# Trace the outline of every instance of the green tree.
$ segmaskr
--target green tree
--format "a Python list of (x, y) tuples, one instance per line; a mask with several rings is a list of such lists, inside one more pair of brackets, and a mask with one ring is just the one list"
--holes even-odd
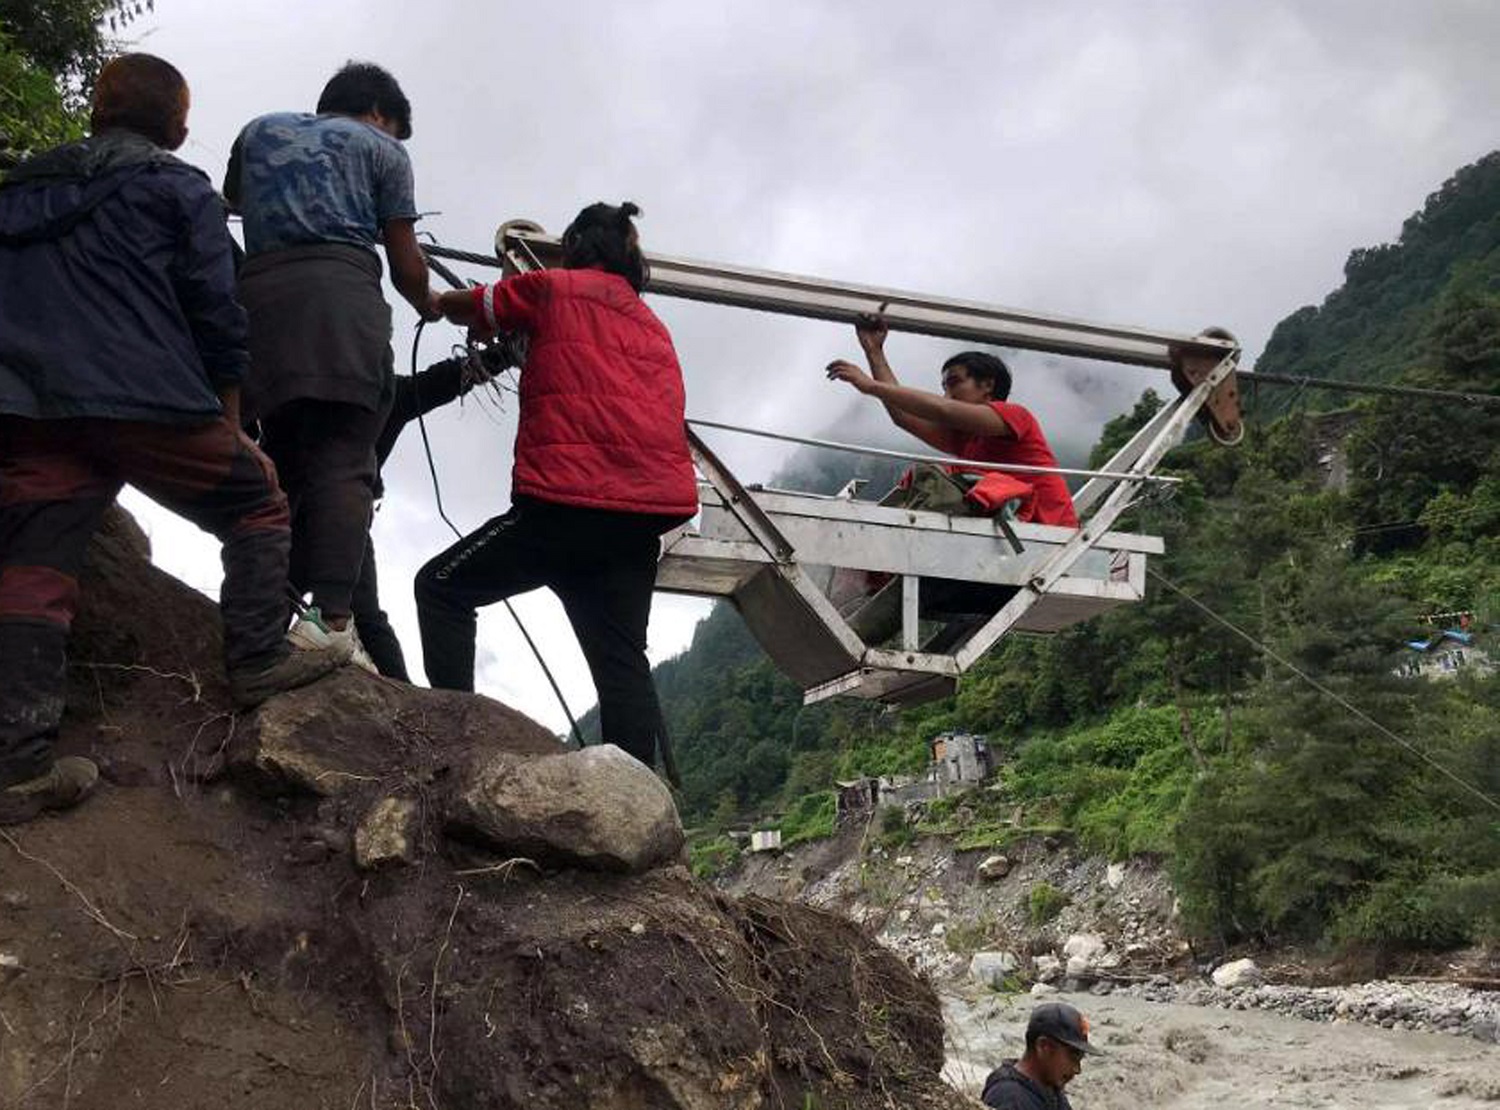
[(75, 111), (82, 108), (93, 80), (106, 59), (120, 48), (116, 36), (124, 32), (133, 22), (154, 9), (154, 0), (48, 0), (44, 4), (31, 0), (0, 0), (0, 32), (10, 41), (13, 49), (58, 82), (68, 108)]
[(0, 171), (22, 155), (82, 136), (88, 91), (98, 70), (119, 45), (114, 36), (153, 7), (154, 0), (0, 0)]
[(1164, 401), (1154, 390), (1148, 389), (1142, 395), (1129, 413), (1113, 418), (1105, 424), (1098, 442), (1089, 454), (1088, 465), (1091, 469), (1100, 468), (1143, 427), (1164, 406)]

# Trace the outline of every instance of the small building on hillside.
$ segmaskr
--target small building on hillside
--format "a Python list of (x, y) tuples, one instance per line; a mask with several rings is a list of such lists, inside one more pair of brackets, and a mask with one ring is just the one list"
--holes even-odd
[(782, 846), (782, 832), (778, 829), (771, 829), (767, 830), (755, 830), (751, 835), (750, 852), (755, 853), (774, 851), (779, 851)]
[(986, 738), (982, 735), (959, 732), (945, 732), (929, 740), (930, 763), (921, 777), (902, 775), (867, 777), (836, 783), (836, 823), (866, 821), (879, 809), (904, 806), (940, 798), (953, 789), (982, 783), (994, 773), (993, 756)]
[(960, 732), (944, 732), (929, 740), (932, 778), (944, 785), (972, 784), (982, 782), (994, 772), (994, 765), (988, 742), (983, 735)]
[(1495, 668), (1487, 653), (1479, 647), (1473, 632), (1459, 628), (1442, 630), (1424, 639), (1407, 641), (1408, 654), (1396, 673), (1409, 677), (1422, 677), (1432, 679), (1452, 678), (1467, 670), (1482, 674), (1491, 672)]
[(867, 818), (878, 806), (881, 793), (880, 780), (872, 777), (864, 777), (854, 780), (836, 782), (836, 824)]

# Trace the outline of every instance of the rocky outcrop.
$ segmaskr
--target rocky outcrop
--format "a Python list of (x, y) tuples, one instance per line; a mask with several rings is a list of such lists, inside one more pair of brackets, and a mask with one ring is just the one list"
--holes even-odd
[(1155, 1002), (1217, 1007), (1229, 1010), (1265, 1010), (1310, 1021), (1335, 1023), (1354, 1022), (1402, 1031), (1434, 1031), (1469, 1037), (1491, 1044), (1500, 1044), (1500, 998), (1492, 991), (1473, 990), (1451, 983), (1405, 983), (1378, 981), (1340, 986), (1312, 986), (1265, 983), (1227, 987), (1211, 986), (1198, 981), (1178, 982), (1161, 975), (1146, 982), (1121, 986), (1114, 992)]
[(472, 695), (418, 689), (348, 669), (328, 679), (272, 700), (252, 716), (228, 749), (228, 770), (259, 793), (309, 795), (334, 803), (367, 796), (374, 787), (388, 795), (360, 821), (354, 844), (361, 868), (415, 858), (420, 850), (409, 829), (421, 795), (443, 831), (527, 864), (639, 873), (682, 857), (684, 834), (669, 790), (648, 768), (612, 745), (570, 752), (532, 722), (504, 706)]
[(1212, 972), (1212, 980), (1215, 986), (1226, 989), (1257, 986), (1264, 982), (1264, 975), (1253, 959), (1244, 958), (1223, 964)]
[(933, 991), (847, 921), (808, 907), (724, 896), (696, 882), (677, 862), (681, 833), (667, 793), (646, 769), (608, 748), (561, 755), (555, 738), (526, 718), (479, 696), (425, 692), (349, 670), (243, 716), (227, 707), (213, 605), (142, 562), (139, 549), (116, 527), (95, 543), (76, 629), (62, 750), (93, 755), (105, 771), (98, 795), (73, 812), (0, 831), (0, 1107), (151, 1105), (159, 1110), (282, 1110), (293, 1107), (735, 1110), (778, 1106), (944, 1108), (967, 1104), (939, 1079), (943, 1034)]
[(642, 764), (613, 745), (520, 760), (503, 754), (485, 754), (465, 770), (446, 810), (450, 828), (486, 842), (505, 854), (600, 870), (637, 873), (683, 857), (684, 835), (672, 797), (661, 781)]
[(1010, 860), (1005, 855), (990, 855), (979, 864), (976, 870), (976, 877), (983, 882), (993, 882), (1003, 878), (1009, 873), (1011, 866)]

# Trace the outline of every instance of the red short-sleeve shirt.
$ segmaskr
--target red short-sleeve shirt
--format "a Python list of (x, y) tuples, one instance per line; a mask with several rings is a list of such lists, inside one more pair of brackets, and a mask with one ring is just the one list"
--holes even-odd
[[(1057, 467), (1058, 463), (1035, 417), (1024, 406), (1006, 401), (992, 401), (988, 404), (998, 413), (1014, 434), (1014, 438), (1006, 436), (954, 434), (950, 451), (959, 458), (996, 463), (1014, 463), (1028, 466)], [(1077, 527), (1078, 521), (1067, 486), (1060, 475), (1019, 472), (1014, 476), (1032, 485), (1035, 492), (1034, 510), (1030, 519), (1033, 523)]]

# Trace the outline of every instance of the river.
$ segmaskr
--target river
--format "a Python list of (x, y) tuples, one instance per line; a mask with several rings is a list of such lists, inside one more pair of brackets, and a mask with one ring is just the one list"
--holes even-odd
[[(1337, 1110), (1496, 1110), (1500, 1105), (1500, 1047), (1449, 1034), (1393, 1030), (1349, 1022), (1314, 1022), (1269, 1012), (1150, 1002), (1136, 997), (1056, 994), (1049, 998), (1071, 1002), (1086, 1014), (1093, 1029), (1092, 1040), (1109, 1055), (1086, 1059), (1083, 1072), (1067, 1090), (1075, 1110), (1256, 1110), (1262, 1108)], [(985, 1074), (1000, 1060), (1020, 1054), (1027, 1015), (1037, 1000), (1025, 995), (964, 997), (951, 993), (943, 996), (949, 1053), (944, 1075), (960, 1090), (977, 1095)]]

